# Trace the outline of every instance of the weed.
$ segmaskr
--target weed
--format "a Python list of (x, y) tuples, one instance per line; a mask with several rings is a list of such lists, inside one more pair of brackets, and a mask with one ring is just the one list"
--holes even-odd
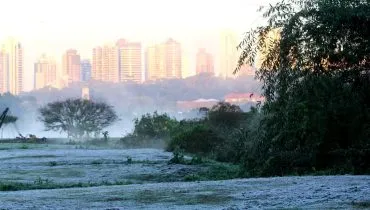
[(132, 158), (128, 156), (127, 159), (126, 163), (127, 161), (127, 164), (132, 164), (133, 162)]
[(169, 163), (172, 164), (184, 164), (186, 163), (183, 153), (184, 152), (179, 149), (177, 147), (173, 153), (173, 157), (174, 158), (170, 159)]
[(354, 202), (354, 201), (351, 203), (353, 207), (357, 208), (364, 209), (370, 208), (370, 201), (366, 201)]
[(29, 149), (29, 146), (25, 144), (22, 144), (20, 147), (20, 149)]
[(99, 165), (103, 163), (103, 160), (94, 160), (90, 163), (94, 165)]
[(215, 162), (210, 162), (208, 167), (207, 170), (202, 170), (198, 172), (184, 176), (184, 181), (195, 181), (214, 180), (224, 180), (238, 178), (240, 177), (240, 167), (237, 165)]
[(38, 177), (34, 182), (35, 185), (42, 185), (40, 186), (44, 185), (48, 185), (53, 183), (53, 181), (46, 178), (47, 179), (43, 179), (40, 177)]
[(47, 164), (52, 167), (54, 166), (57, 166), (57, 162), (55, 161), (51, 161)]
[(187, 175), (184, 177), (184, 181), (189, 181), (190, 182), (194, 181), (198, 181), (202, 180), (202, 177), (198, 176), (200, 175), (194, 174), (189, 174), (191, 175)]
[(190, 162), (191, 165), (198, 165), (203, 163), (203, 160), (201, 156), (196, 156), (192, 158)]
[(15, 191), (24, 190), (45, 189), (57, 189), (66, 188), (87, 187), (104, 186), (117, 185), (128, 185), (133, 183), (129, 181), (120, 181), (110, 182), (106, 181), (93, 183), (93, 182), (84, 183), (80, 182), (76, 183), (56, 183), (52, 180), (48, 179), (44, 179), (40, 177), (38, 177), (33, 183), (11, 182), (0, 182), (0, 191)]

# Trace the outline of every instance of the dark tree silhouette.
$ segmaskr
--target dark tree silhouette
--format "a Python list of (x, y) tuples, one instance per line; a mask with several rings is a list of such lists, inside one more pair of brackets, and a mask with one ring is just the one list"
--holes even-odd
[(44, 123), (46, 130), (51, 130), (55, 131), (66, 132), (69, 137), (80, 138), (84, 136), (89, 137), (92, 133), (96, 134), (101, 133), (102, 130), (118, 120), (118, 118), (112, 106), (110, 106), (105, 103), (79, 99), (66, 99), (68, 100), (50, 103), (43, 107), (39, 109), (41, 115), (39, 119)]

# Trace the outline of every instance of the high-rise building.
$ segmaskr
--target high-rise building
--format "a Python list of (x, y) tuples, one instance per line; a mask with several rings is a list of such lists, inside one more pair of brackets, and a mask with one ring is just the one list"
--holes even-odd
[(155, 81), (155, 80), (166, 79), (183, 78), (182, 69), (182, 52), (180, 43), (179, 43), (172, 39), (169, 39), (164, 43), (151, 46), (146, 49), (145, 57), (146, 61), (146, 80)]
[(97, 47), (93, 49), (92, 62), (92, 68), (91, 75), (91, 79), (96, 80), (102, 80), (102, 49), (101, 47)]
[(56, 87), (57, 85), (57, 80), (56, 63), (54, 59), (48, 58), (44, 53), (39, 60), (34, 64), (34, 89), (40, 89), (48, 86), (51, 87)]
[(77, 51), (73, 49), (70, 49), (66, 51), (67, 52), (63, 55), (63, 59), (62, 63), (63, 65), (63, 70), (62, 72), (64, 77), (67, 79), (68, 83), (69, 84), (73, 82), (77, 82), (81, 81), (81, 73), (80, 56), (77, 52)]
[(191, 60), (189, 55), (190, 54), (183, 51), (182, 52), (182, 78), (186, 78), (192, 76), (194, 76), (196, 73), (195, 69), (191, 67), (190, 66), (190, 60)]
[(102, 81), (110, 82), (114, 82), (115, 83), (119, 82), (118, 60), (118, 50), (115, 45), (108, 44), (103, 46), (102, 51)]
[(18, 95), (23, 89), (23, 49), (20, 43), (13, 38), (9, 38), (2, 46), (0, 54), (0, 77), (1, 75), (0, 84), (0, 93), (4, 93), (8, 92), (14, 95)]
[(213, 57), (209, 52), (208, 54), (204, 48), (200, 49), (199, 49), (196, 56), (196, 74), (206, 73), (214, 75), (214, 70)]
[(166, 78), (165, 59), (166, 58), (165, 51), (165, 45), (163, 44), (159, 44), (157, 45), (149, 46), (146, 51), (145, 55), (146, 59), (146, 80), (153, 81), (154, 81)]
[(95, 80), (107, 82), (112, 82), (116, 83), (119, 82), (118, 60), (118, 48), (115, 46), (111, 44), (107, 44), (102, 47), (97, 47), (93, 49), (92, 69), (91, 78)]
[(3, 51), (1, 48), (0, 55), (0, 94), (7, 92), (8, 92), (9, 87), (8, 84), (8, 56), (4, 49)]
[(90, 80), (91, 76), (91, 64), (90, 60), (86, 59), (82, 60), (81, 61), (81, 80), (84, 82), (86, 82)]
[(238, 43), (237, 42), (237, 38), (236, 34), (232, 31), (228, 30), (225, 30), (221, 32), (220, 39), (220, 65), (219, 76), (223, 77), (224, 78), (229, 78), (234, 77), (233, 72), (237, 66), (238, 56), (237, 50), (236, 48)]
[(129, 42), (123, 39), (119, 39), (121, 40), (118, 40), (116, 45), (118, 49), (118, 67), (119, 71), (120, 79), (121, 82), (128, 81), (132, 81), (136, 83), (141, 83), (142, 81), (142, 52), (141, 43), (135, 42)]
[(166, 78), (182, 78), (182, 59), (181, 44), (170, 38), (165, 44), (165, 60)]

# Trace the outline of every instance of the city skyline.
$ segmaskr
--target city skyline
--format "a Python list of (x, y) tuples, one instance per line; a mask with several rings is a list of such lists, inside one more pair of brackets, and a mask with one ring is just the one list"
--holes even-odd
[[(119, 39), (115, 42), (110, 42), (92, 49), (91, 57), (87, 58), (81, 58), (79, 51), (73, 48), (66, 50), (62, 56), (62, 65), (57, 65), (56, 59), (43, 53), (34, 64), (33, 86), (32, 90), (36, 90), (45, 87), (64, 88), (75, 82), (88, 82), (90, 79), (99, 81), (116, 83), (121, 82), (132, 82), (139, 83), (164, 79), (184, 78), (201, 73), (207, 73), (224, 78), (235, 77), (226, 75), (231, 72), (236, 64), (237, 56), (235, 48), (235, 33), (229, 30), (220, 34), (219, 50), (223, 55), (221, 59), (215, 62), (213, 58), (213, 54), (208, 52), (206, 48), (199, 48), (194, 58), (195, 62), (195, 67), (189, 67), (188, 62), (188, 56), (183, 56), (183, 51), (180, 43), (171, 38), (164, 42), (149, 46), (144, 49), (142, 47), (141, 42), (131, 42), (125, 39)], [(217, 74), (214, 69), (218, 64), (224, 71)], [(22, 82), (19, 91), (12, 94), (17, 94), (26, 90), (22, 90)], [(21, 46), (20, 42), (10, 38), (11, 40)], [(8, 70), (0, 72), (0, 76), (6, 72), (13, 72)], [(4, 78), (1, 78), (0, 83), (4, 84)], [(8, 78), (7, 83), (13, 81)], [(191, 68), (193, 73), (188, 73)], [(19, 76), (24, 72), (21, 70)], [(8, 91), (0, 90), (3, 93)], [(2, 53), (0, 57), (5, 57)], [(23, 53), (23, 47), (20, 52)], [(221, 41), (226, 39), (226, 42)]]
[[(175, 4), (167, 0), (160, 0), (156, 1), (142, 0), (133, 1), (129, 0), (93, 0), (88, 2), (75, 0), (57, 0), (53, 1), (39, 0), (13, 0), (2, 2), (2, 8), (9, 8), (0, 13), (0, 40), (2, 41), (8, 37), (14, 37), (21, 42), (25, 50), (24, 64), (25, 66), (24, 77), (27, 78), (23, 87), (27, 92), (33, 88), (33, 77), (34, 71), (32, 67), (35, 61), (44, 53), (56, 58), (57, 65), (61, 65), (60, 57), (66, 50), (73, 48), (78, 50), (82, 59), (91, 59), (91, 49), (100, 43), (104, 43), (110, 40), (116, 40), (122, 37), (133, 42), (141, 42), (143, 48), (154, 43), (162, 43), (170, 37), (182, 43), (183, 59), (187, 60), (187, 66), (192, 69), (191, 75), (195, 73), (195, 54), (199, 48), (205, 48), (214, 55), (215, 63), (219, 56), (217, 48), (219, 38), (214, 35), (224, 28), (229, 28), (235, 31), (241, 41), (242, 34), (262, 21), (262, 16), (256, 11), (260, 5), (264, 5), (277, 1), (273, 0), (250, 1), (252, 0), (198, 1), (193, 0), (185, 1), (179, 1)], [(17, 12), (23, 16), (14, 16), (12, 8), (17, 8)], [(215, 72), (219, 71), (218, 64), (215, 64)], [(208, 16), (203, 16), (206, 9)]]

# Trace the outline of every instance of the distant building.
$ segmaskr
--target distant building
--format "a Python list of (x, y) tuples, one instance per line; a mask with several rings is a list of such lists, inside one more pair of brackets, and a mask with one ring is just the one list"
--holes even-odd
[(198, 100), (188, 101), (178, 101), (176, 102), (176, 106), (179, 111), (189, 111), (194, 109), (198, 109), (202, 107), (212, 108), (215, 105), (219, 102), (219, 100), (213, 99), (196, 99)]
[(146, 63), (145, 61), (146, 69), (146, 76), (145, 80), (154, 81), (166, 78), (165, 59), (166, 55), (165, 54), (165, 46), (164, 44), (161, 44), (157, 45), (149, 46), (146, 51), (145, 55)]
[(266, 99), (262, 96), (258, 94), (254, 93), (229, 93), (231, 94), (227, 94), (224, 98), (225, 102), (227, 102), (233, 104), (242, 104), (251, 102), (256, 103), (260, 101), (260, 102), (264, 102), (265, 100)]
[(196, 74), (206, 73), (214, 75), (214, 68), (213, 57), (211, 54), (207, 53), (205, 49), (203, 48), (201, 49), (199, 49), (196, 56)]
[(132, 81), (136, 83), (141, 83), (142, 81), (142, 50), (141, 43), (137, 42), (129, 42), (123, 39), (121, 39), (117, 41), (116, 45), (118, 49), (118, 70), (120, 77), (120, 82), (128, 81)]
[(192, 76), (194, 76), (196, 73), (195, 69), (190, 67), (190, 60), (192, 60), (188, 57), (191, 57), (186, 53), (182, 53), (182, 78), (186, 78)]
[(24, 62), (23, 49), (22, 45), (18, 41), (13, 38), (8, 38), (3, 44), (0, 49), (0, 93), (4, 93), (8, 92), (14, 95), (17, 95), (23, 91), (23, 75), (24, 71), (23, 62)]
[(8, 72), (8, 54), (4, 51), (6, 50), (0, 50), (0, 94), (3, 94), (9, 91), (9, 87)]
[(223, 78), (232, 78), (234, 77), (233, 72), (237, 66), (238, 56), (237, 50), (236, 48), (238, 43), (236, 34), (233, 31), (229, 30), (225, 30), (221, 32), (220, 39), (220, 69), (219, 76)]
[(82, 60), (81, 61), (81, 80), (84, 82), (86, 82), (90, 80), (91, 76), (91, 64), (90, 60), (86, 59)]
[(72, 49), (68, 49), (63, 56), (62, 65), (63, 63), (63, 77), (65, 77), (66, 78), (68, 82), (67, 83), (69, 84), (75, 82), (80, 82), (81, 80), (81, 69), (80, 56), (77, 52), (77, 50)]
[(89, 100), (90, 100), (90, 92), (89, 88), (85, 86), (85, 87), (82, 88), (82, 99)]
[(102, 51), (101, 47), (97, 47), (93, 49), (92, 58), (92, 64), (91, 79), (96, 80), (102, 80)]
[(165, 44), (165, 60), (166, 78), (182, 78), (182, 59), (181, 44), (170, 38)]
[(181, 44), (174, 40), (170, 38), (164, 43), (148, 47), (145, 54), (146, 64), (146, 80), (150, 80), (153, 81), (163, 79), (170, 79), (181, 78), (183, 77), (182, 68), (182, 53)]
[(246, 76), (255, 76), (255, 73), (256, 69), (251, 66), (249, 66), (245, 64), (243, 65), (242, 65), (239, 71), (236, 75), (239, 77)]
[(93, 53), (91, 78), (95, 80), (115, 83), (119, 82), (118, 57), (118, 48), (112, 44), (107, 44), (102, 47), (97, 47), (93, 49)]
[(57, 85), (57, 77), (56, 62), (54, 59), (47, 57), (44, 53), (40, 58), (34, 65), (34, 88), (35, 90), (40, 89), (46, 87), (56, 87)]

